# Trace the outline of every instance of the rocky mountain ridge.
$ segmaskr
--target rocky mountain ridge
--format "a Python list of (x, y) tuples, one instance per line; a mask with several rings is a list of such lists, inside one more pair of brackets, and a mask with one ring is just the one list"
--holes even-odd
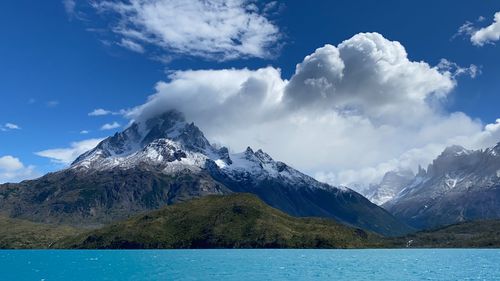
[(385, 203), (383, 207), (416, 228), (428, 228), (471, 220), (500, 218), (500, 143), (495, 146), (484, 150), (469, 150), (459, 146), (451, 146), (447, 148), (428, 166), (427, 170), (421, 170), (409, 184), (391, 200)]

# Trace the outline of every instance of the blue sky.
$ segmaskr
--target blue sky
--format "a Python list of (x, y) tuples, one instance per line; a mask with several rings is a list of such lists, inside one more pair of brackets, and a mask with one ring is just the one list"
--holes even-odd
[[(87, 1), (39, 1), (17, 0), (0, 2), (0, 78), (0, 92), (2, 99), (0, 106), (0, 157), (10, 156), (11, 168), (5, 168), (0, 181), (18, 180), (58, 169), (65, 166), (53, 158), (41, 157), (36, 152), (59, 148), (71, 148), (71, 143), (105, 137), (123, 128), (130, 121), (118, 113), (123, 109), (130, 109), (145, 103), (148, 96), (156, 93), (155, 84), (159, 81), (169, 81), (168, 74), (184, 70), (246, 68), (253, 70), (269, 66), (280, 69), (282, 80), (290, 80), (297, 64), (318, 48), (328, 44), (335, 46), (361, 32), (377, 32), (390, 41), (399, 41), (406, 50), (409, 61), (423, 61), (434, 67), (444, 58), (456, 64), (450, 72), (462, 69), (467, 73), (452, 78), (457, 83), (440, 102), (439, 114), (463, 112), (477, 125), (493, 124), (500, 115), (498, 108), (500, 101), (500, 47), (494, 39), (487, 39), (482, 46), (470, 42), (473, 32), (492, 24), (495, 13), (500, 11), (500, 1), (308, 1), (285, 1), (265, 11), (266, 2), (234, 1), (248, 6), (253, 3), (258, 8), (253, 13), (269, 21), (267, 25), (256, 28), (255, 33), (264, 32), (263, 37), (272, 41), (268, 44), (260, 42), (256, 51), (249, 49), (241, 50), (223, 49), (227, 54), (219, 55), (221, 49), (211, 50), (173, 44), (161, 44), (157, 42), (133, 41), (140, 47), (134, 51), (122, 46), (132, 38), (115, 31), (120, 25), (121, 14), (101, 1), (102, 7), (91, 7)], [(341, 170), (356, 171), (387, 162), (391, 159), (372, 159), (362, 166), (332, 164), (332, 168), (319, 169), (314, 165), (303, 164), (300, 158), (287, 157), (287, 153), (274, 148), (269, 140), (262, 142), (272, 155), (277, 155), (321, 179), (336, 181)], [(207, 128), (216, 139), (237, 149), (244, 145), (243, 135), (225, 141), (217, 131)], [(115, 112), (104, 116), (89, 116), (90, 112), (99, 108)], [(400, 155), (425, 145), (404, 146), (393, 152)], [(103, 125), (118, 122), (120, 127), (102, 131)], [(468, 22), (471, 28), (457, 35), (459, 28)], [(476, 66), (477, 74), (470, 76), (470, 65)], [(334, 176), (327, 176), (331, 169), (336, 171)], [(206, 44), (192, 41), (193, 46)], [(160, 61), (159, 57), (168, 58), (168, 61)], [(21, 169), (17, 160), (23, 164)]]

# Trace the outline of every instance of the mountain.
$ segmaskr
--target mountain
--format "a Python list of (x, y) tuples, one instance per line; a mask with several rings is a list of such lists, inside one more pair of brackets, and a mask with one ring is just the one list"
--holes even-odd
[(500, 218), (500, 143), (494, 147), (483, 150), (468, 150), (460, 146), (451, 146), (447, 148), (428, 166), (427, 170), (421, 170), (409, 185), (395, 197), (382, 206), (412, 226), (421, 229), (433, 228), (465, 221), (492, 219)]
[(265, 203), (295, 216), (314, 216), (332, 218), (339, 222), (387, 235), (398, 235), (412, 230), (383, 209), (373, 204), (359, 194), (347, 188), (338, 188), (319, 182), (281, 162), (273, 160), (265, 151), (248, 148), (242, 153), (230, 154), (227, 148), (213, 146), (195, 125), (187, 122), (182, 114), (176, 111), (169, 111), (146, 121), (134, 123), (124, 131), (104, 140), (93, 149), (79, 156), (70, 167), (61, 171), (48, 174), (36, 180), (0, 185), (0, 213), (13, 217), (43, 222), (88, 227), (97, 227), (129, 217), (139, 213), (154, 210), (166, 205), (177, 203), (212, 194), (229, 194), (235, 192), (247, 192), (257, 194)]
[(146, 248), (300, 248), (336, 248), (375, 247), (381, 241), (380, 237), (362, 230), (348, 227), (329, 220), (314, 218), (295, 218), (265, 204), (254, 195), (240, 193), (224, 196), (209, 196), (170, 206), (114, 224), (73, 237), (66, 238), (53, 245), (53, 248), (121, 249)]
[(411, 170), (394, 170), (386, 173), (379, 184), (372, 185), (365, 191), (362, 194), (372, 202), (378, 205), (381, 205), (392, 199), (394, 197), (414, 179), (415, 175)]

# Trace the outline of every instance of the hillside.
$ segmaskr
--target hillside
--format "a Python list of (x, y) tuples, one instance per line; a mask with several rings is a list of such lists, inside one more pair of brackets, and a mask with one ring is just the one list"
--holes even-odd
[(500, 220), (488, 220), (484, 221), (477, 221), (465, 222), (444, 227), (433, 230), (424, 231), (409, 235), (403, 238), (393, 239), (394, 246), (399, 247), (403, 247), (406, 245), (410, 247), (421, 248), (496, 248), (500, 247)]
[(78, 236), (65, 239), (54, 245), (53, 248), (109, 248), (113, 249), (124, 248), (350, 248), (379, 246), (380, 237), (362, 230), (344, 226), (331, 220), (315, 218), (295, 218), (269, 206), (264, 203), (254, 195), (246, 194), (233, 194), (224, 196), (209, 196), (173, 205), (111, 225)]
[(81, 230), (66, 226), (56, 226), (47, 224), (35, 223), (23, 220), (7, 218), (0, 215), (0, 249), (16, 249), (47, 248), (56, 241), (67, 236), (76, 235)]

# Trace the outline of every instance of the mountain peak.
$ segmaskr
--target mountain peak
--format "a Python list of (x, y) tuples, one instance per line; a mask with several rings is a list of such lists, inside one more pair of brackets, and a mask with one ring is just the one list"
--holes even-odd
[(163, 151), (165, 149), (160, 149), (158, 144), (165, 140), (169, 141), (168, 149), (180, 150), (184, 150), (196, 153), (217, 153), (217, 151), (209, 142), (205, 137), (201, 130), (192, 123), (187, 123), (185, 117), (181, 112), (174, 110), (170, 110), (144, 121), (135, 122), (126, 129), (104, 140), (93, 149), (81, 155), (73, 162), (72, 166), (85, 167), (111, 167), (120, 164), (124, 158), (131, 156), (145, 150), (151, 152), (151, 148), (154, 147)]
[(459, 145), (452, 145), (447, 147), (446, 147), (440, 156), (457, 156), (470, 154), (471, 151), (466, 149), (463, 147)]

